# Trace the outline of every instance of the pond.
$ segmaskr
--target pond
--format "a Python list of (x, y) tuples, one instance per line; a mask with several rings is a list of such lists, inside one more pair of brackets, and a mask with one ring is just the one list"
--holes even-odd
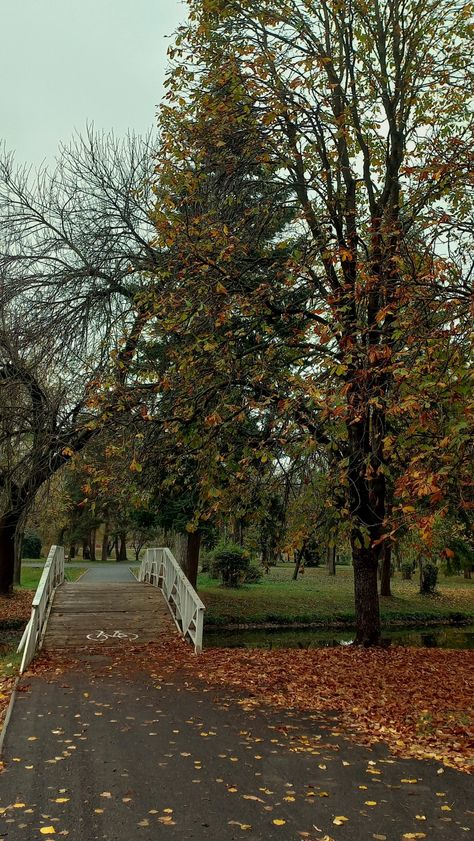
[[(204, 647), (277, 648), (300, 648), (331, 647), (350, 644), (354, 637), (354, 629), (335, 629), (331, 630), (313, 629), (249, 629), (227, 631), (206, 629), (204, 635)], [(417, 647), (467, 649), (474, 649), (474, 625), (454, 626), (429, 626), (420, 628), (402, 627), (383, 631), (383, 637), (394, 644)]]

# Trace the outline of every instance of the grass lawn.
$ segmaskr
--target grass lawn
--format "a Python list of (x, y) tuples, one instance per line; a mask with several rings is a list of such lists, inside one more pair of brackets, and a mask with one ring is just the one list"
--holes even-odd
[[(224, 588), (216, 581), (203, 574), (199, 576), (198, 584), (199, 594), (206, 606), (205, 621), (206, 625), (281, 623), (319, 623), (326, 626), (354, 622), (353, 571), (351, 567), (338, 566), (335, 578), (328, 576), (325, 568), (307, 568), (297, 581), (291, 581), (293, 565), (285, 564), (270, 569), (260, 584), (245, 585), (238, 589)], [(403, 581), (398, 572), (392, 582), (393, 598), (381, 598), (381, 613), (384, 624), (401, 623), (420, 623), (436, 621), (474, 620), (474, 581), (457, 576), (446, 578), (440, 575), (437, 591), (432, 597), (419, 595), (417, 575), (410, 581)]]
[[(35, 590), (38, 584), (42, 573), (42, 568), (30, 567), (22, 567), (21, 576), (21, 588)], [(69, 568), (65, 570), (65, 577), (67, 581), (76, 581), (86, 570), (78, 566), (79, 567)]]

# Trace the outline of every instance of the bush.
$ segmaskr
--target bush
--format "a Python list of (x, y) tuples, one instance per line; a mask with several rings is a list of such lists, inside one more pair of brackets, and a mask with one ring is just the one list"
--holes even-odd
[(413, 571), (413, 563), (410, 561), (404, 561), (401, 565), (402, 580), (411, 580)]
[(26, 532), (23, 539), (22, 546), (22, 558), (40, 559), (42, 544), (40, 537), (36, 533), (30, 532)]
[(235, 588), (239, 586), (245, 579), (250, 566), (250, 560), (246, 551), (240, 546), (236, 544), (229, 543), (218, 545), (213, 553), (213, 561), (211, 569), (211, 574), (216, 577), (220, 578), (224, 586)]
[(250, 564), (245, 574), (245, 583), (259, 583), (262, 579), (262, 572), (260, 568), (252, 564)]
[(200, 564), (202, 573), (210, 573), (213, 559), (213, 553), (205, 550), (201, 550), (200, 557)]
[(428, 562), (423, 565), (421, 570), (420, 587), (420, 592), (423, 594), (429, 594), (433, 593), (436, 587), (438, 575), (438, 568), (435, 564)]

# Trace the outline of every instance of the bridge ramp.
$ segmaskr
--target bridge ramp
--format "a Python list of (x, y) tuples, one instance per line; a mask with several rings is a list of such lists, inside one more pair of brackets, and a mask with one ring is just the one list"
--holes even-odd
[(137, 644), (157, 641), (163, 635), (168, 636), (175, 627), (164, 598), (156, 587), (140, 583), (64, 583), (56, 590), (43, 642), (43, 650), (53, 650), (89, 646), (93, 643), (112, 645), (121, 645), (128, 640)]

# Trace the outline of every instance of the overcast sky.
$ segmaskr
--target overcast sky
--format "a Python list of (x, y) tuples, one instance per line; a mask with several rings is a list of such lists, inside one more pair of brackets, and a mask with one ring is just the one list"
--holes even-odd
[(53, 160), (59, 141), (68, 141), (75, 129), (81, 130), (87, 122), (93, 122), (97, 129), (112, 129), (120, 135), (131, 129), (142, 133), (155, 124), (156, 107), (162, 95), (166, 60), (167, 38), (186, 17), (186, 7), (181, 0), (0, 0), (0, 137), (16, 155), (17, 161), (37, 164)]

